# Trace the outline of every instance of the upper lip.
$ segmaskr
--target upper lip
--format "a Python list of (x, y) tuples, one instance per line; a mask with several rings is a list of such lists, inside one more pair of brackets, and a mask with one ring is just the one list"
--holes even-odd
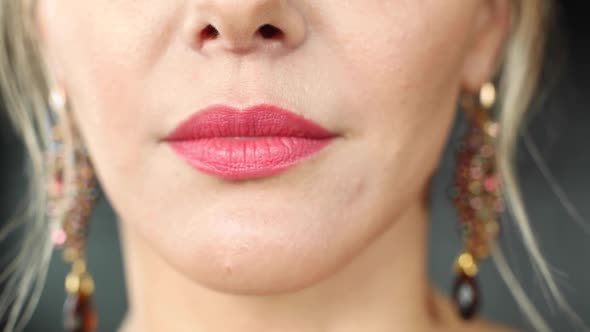
[(261, 104), (249, 107), (241, 111), (231, 106), (216, 104), (197, 112), (184, 121), (167, 136), (166, 141), (181, 141), (220, 137), (250, 137), (273, 136), (285, 136), (315, 139), (333, 138), (336, 134), (316, 123), (297, 114), (275, 105), (269, 104)]

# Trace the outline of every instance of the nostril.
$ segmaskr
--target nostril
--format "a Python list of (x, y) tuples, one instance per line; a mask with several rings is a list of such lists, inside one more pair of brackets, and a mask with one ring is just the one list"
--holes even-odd
[(217, 29), (211, 25), (207, 25), (201, 32), (201, 39), (204, 40), (214, 39), (218, 37), (219, 33)]
[(259, 30), (260, 35), (264, 38), (267, 39), (279, 38), (282, 37), (283, 33), (282, 31), (274, 26), (269, 24), (265, 24), (260, 27)]

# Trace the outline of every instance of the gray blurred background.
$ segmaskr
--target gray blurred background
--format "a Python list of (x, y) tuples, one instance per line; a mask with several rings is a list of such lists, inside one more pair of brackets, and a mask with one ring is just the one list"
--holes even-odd
[[(590, 72), (590, 51), (586, 36), (590, 32), (585, 1), (569, 1), (556, 10), (558, 27), (552, 35), (549, 55), (542, 81), (544, 86), (529, 119), (528, 130), (533, 141), (539, 148), (544, 164), (554, 177), (557, 183), (590, 227), (590, 124), (590, 85), (588, 79)], [(590, 325), (590, 237), (566, 210), (539, 166), (521, 144), (518, 155), (519, 174), (533, 226), (544, 254), (557, 274), (560, 285), (571, 303)], [(89, 264), (98, 288), (95, 299), (99, 315), (99, 331), (115, 331), (126, 310), (126, 299), (116, 218), (107, 201), (103, 197), (93, 217), (89, 241)], [(459, 115), (437, 174), (433, 180), (429, 269), (432, 281), (448, 293), (452, 281), (451, 265), (461, 246), (457, 230), (455, 213), (447, 195), (454, 164), (453, 151), (464, 123)], [(8, 218), (22, 199), (26, 179), (23, 170), (23, 150), (4, 117), (0, 116), (0, 223)], [(528, 293), (555, 330), (560, 332), (575, 331), (565, 315), (552, 310), (534, 274), (516, 229), (508, 218), (504, 222), (501, 242), (509, 258), (510, 263)], [(484, 303), (483, 314), (487, 318), (513, 325), (527, 331), (533, 331), (522, 315), (491, 262), (485, 262), (480, 278)], [(54, 254), (46, 287), (36, 312), (26, 331), (61, 331), (61, 315), (64, 298), (63, 280), (68, 268), (62, 263), (60, 254)], [(0, 245), (0, 253), (6, 253), (9, 247), (8, 242)]]

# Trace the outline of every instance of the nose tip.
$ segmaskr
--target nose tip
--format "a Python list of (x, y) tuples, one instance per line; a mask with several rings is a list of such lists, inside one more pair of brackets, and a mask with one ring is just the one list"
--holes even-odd
[(299, 11), (286, 0), (220, 0), (212, 1), (202, 1), (202, 6), (198, 6), (192, 21), (188, 26), (187, 36), (190, 47), (204, 52), (216, 50), (222, 50), (237, 53), (251, 52), (258, 49), (293, 49), (305, 39), (306, 29), (305, 22)]

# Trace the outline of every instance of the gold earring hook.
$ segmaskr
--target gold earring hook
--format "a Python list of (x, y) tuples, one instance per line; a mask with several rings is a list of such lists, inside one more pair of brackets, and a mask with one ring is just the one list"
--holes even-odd
[(493, 83), (489, 82), (486, 82), (481, 88), (479, 94), (479, 104), (487, 109), (493, 107), (496, 102), (497, 96), (496, 89)]

